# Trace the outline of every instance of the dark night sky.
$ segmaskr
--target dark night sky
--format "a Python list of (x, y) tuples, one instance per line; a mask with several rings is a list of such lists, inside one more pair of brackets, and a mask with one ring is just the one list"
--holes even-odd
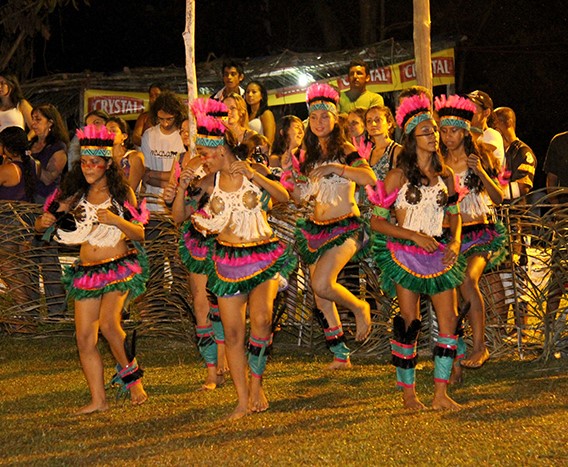
[[(568, 60), (568, 13), (564, 0), (499, 0), (431, 0), (432, 36), (459, 42), (456, 52), (456, 92), (466, 92), (476, 89), (486, 90), (492, 97), (496, 106), (510, 106), (516, 111), (518, 118), (517, 134), (533, 148), (542, 164), (549, 140), (554, 134), (568, 129), (568, 99), (564, 86)], [(127, 67), (184, 65), (185, 54), (182, 35), (185, 25), (185, 0), (91, 0), (91, 7), (82, 6), (78, 12), (69, 7), (51, 16), (51, 40), (37, 47), (34, 77), (57, 72), (76, 72), (85, 70), (114, 72)], [(358, 0), (247, 0), (196, 0), (196, 59), (204, 62), (210, 54), (245, 58), (265, 55), (287, 49), (299, 52), (325, 50), (325, 42), (314, 11), (315, 5), (326, 4), (332, 12), (332, 27), (337, 33), (337, 49), (360, 47), (358, 18), (359, 4)], [(412, 1), (385, 0), (387, 36), (399, 41), (412, 39)]]

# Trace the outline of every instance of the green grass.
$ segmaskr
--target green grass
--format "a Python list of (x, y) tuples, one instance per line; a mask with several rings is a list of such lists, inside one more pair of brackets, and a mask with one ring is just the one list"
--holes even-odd
[[(163, 338), (139, 338), (139, 360), (146, 369), (145, 385), (151, 399), (144, 406), (134, 408), (113, 400), (111, 411), (82, 417), (72, 416), (72, 411), (88, 401), (88, 392), (79, 365), (74, 341), (67, 336), (40, 339), (0, 337), (0, 465), (121, 465), (133, 462), (147, 465), (406, 465), (568, 465), (568, 380), (565, 361), (559, 360), (544, 367), (532, 362), (492, 360), (481, 370), (467, 372), (464, 384), (452, 390), (452, 396), (465, 407), (460, 412), (407, 412), (401, 408), (400, 393), (394, 388), (394, 369), (384, 361), (354, 359), (353, 371), (330, 374), (323, 369), (330, 359), (328, 355), (310, 356), (277, 346), (266, 373), (265, 385), (271, 404), (269, 411), (229, 423), (222, 418), (232, 411), (237, 399), (231, 382), (212, 392), (197, 392), (205, 371), (198, 361), (196, 352), (190, 343)], [(432, 363), (424, 356), (418, 372), (418, 390), (424, 403), (430, 403), (432, 392)], [(107, 380), (112, 374), (112, 360), (107, 348), (102, 344)]]

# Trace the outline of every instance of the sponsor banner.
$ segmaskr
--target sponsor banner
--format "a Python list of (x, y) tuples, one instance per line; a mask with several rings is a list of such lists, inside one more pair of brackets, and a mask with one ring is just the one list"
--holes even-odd
[[(112, 115), (117, 115), (129, 120), (136, 119), (140, 112), (147, 109), (149, 105), (147, 92), (127, 92), (92, 89), (87, 89), (84, 93), (84, 114), (96, 109), (101, 109)], [(368, 91), (382, 93), (398, 91), (416, 84), (415, 61), (410, 60), (389, 66), (371, 69), (370, 73), (371, 79), (367, 86)], [(432, 53), (433, 86), (455, 84), (455, 74), (454, 48)], [(273, 106), (305, 102), (306, 86), (297, 85), (268, 90), (268, 105)], [(349, 84), (345, 76), (328, 79), (324, 81), (335, 86), (341, 91), (349, 89)], [(188, 95), (177, 94), (186, 104)]]
[[(149, 105), (148, 92), (142, 92), (117, 91), (94, 89), (86, 89), (84, 93), (84, 100), (83, 105), (84, 115), (93, 110), (103, 110), (111, 116), (119, 116), (127, 120), (135, 120), (141, 112), (148, 109)], [(177, 95), (187, 104), (187, 95), (181, 95)]]
[[(371, 80), (367, 85), (367, 90), (379, 93), (398, 91), (416, 84), (415, 61), (411, 60), (395, 64), (390, 66), (372, 69), (370, 71)], [(432, 54), (433, 86), (455, 84), (455, 72), (454, 49), (450, 48)], [(268, 100), (270, 106), (305, 102), (305, 87), (298, 86), (268, 90)], [(346, 76), (328, 79), (324, 81), (335, 86), (341, 91), (349, 89), (349, 85)]]

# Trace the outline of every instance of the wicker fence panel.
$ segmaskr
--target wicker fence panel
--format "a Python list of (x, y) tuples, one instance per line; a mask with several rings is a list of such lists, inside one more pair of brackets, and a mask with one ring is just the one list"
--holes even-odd
[[(487, 325), (486, 338), (490, 349), (494, 356), (537, 354), (545, 359), (568, 354), (567, 307), (564, 292), (568, 281), (566, 236), (568, 221), (567, 206), (556, 202), (556, 194), (566, 195), (567, 189), (551, 194), (542, 189), (498, 211), (497, 215), (506, 220), (511, 240), (509, 248), (517, 261), (509, 261), (498, 270), (484, 274), (480, 286), (486, 305)], [(25, 203), (0, 202), (0, 332), (39, 335), (53, 333), (70, 333), (73, 329), (73, 304), (67, 302), (57, 279), (57, 271), (77, 258), (78, 249), (40, 241), (34, 236), (33, 222), (41, 212), (41, 206)], [(177, 254), (179, 231), (167, 215), (154, 215), (146, 230), (146, 246), (151, 266), (151, 274), (146, 294), (128, 304), (124, 311), (125, 327), (138, 329), (139, 333), (194, 339), (190, 292), (186, 274)], [(358, 263), (349, 263), (339, 277), (341, 283), (371, 304), (373, 325), (369, 338), (363, 343), (354, 342), (355, 319), (347, 310), (339, 309), (350, 348), (356, 354), (370, 356), (389, 355), (390, 324), (398, 306), (396, 301), (385, 296), (380, 289), (377, 269), (369, 258)], [(276, 341), (288, 342), (311, 352), (325, 351), (323, 331), (313, 317), (314, 302), (306, 266), (300, 263), (286, 290), (279, 293), (275, 307), (275, 329), (279, 332)], [(294, 242), (295, 219), (308, 215), (308, 210), (290, 205), (276, 205), (269, 219), (276, 233), (287, 242)], [(423, 327), (420, 344), (424, 351), (431, 347), (436, 337), (437, 329), (435, 314), (429, 301), (421, 300)], [(466, 340), (470, 340), (469, 329), (466, 323)]]

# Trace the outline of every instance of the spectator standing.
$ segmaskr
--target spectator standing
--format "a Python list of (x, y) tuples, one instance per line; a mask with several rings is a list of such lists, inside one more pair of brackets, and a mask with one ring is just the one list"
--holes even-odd
[(396, 166), (396, 160), (403, 147), (392, 139), (396, 125), (394, 118), (389, 108), (385, 106), (372, 106), (366, 112), (364, 118), (368, 138), (372, 143), (372, 151), (370, 156), (369, 163), (378, 180), (384, 180), (388, 171)]
[(347, 115), (347, 121), (346, 125), (347, 131), (347, 139), (353, 144), (357, 146), (361, 143), (365, 141), (366, 137), (365, 126), (365, 116), (366, 108), (358, 107), (351, 110)]
[(0, 133), (6, 128), (12, 126), (16, 126), (25, 130), (26, 126), (31, 130), (32, 119), (31, 115), (32, 111), (32, 106), (24, 97), (18, 80), (15, 75), (7, 74), (0, 74)]
[(384, 105), (384, 101), (381, 95), (371, 92), (366, 89), (367, 84), (370, 80), (369, 66), (364, 60), (352, 60), (349, 65), (348, 78), (350, 89), (341, 93), (339, 103), (339, 113), (348, 113), (353, 109), (359, 107), (368, 108), (375, 105)]
[(111, 117), (106, 124), (107, 130), (115, 136), (112, 153), (112, 157), (120, 168), (121, 167), (126, 178), (131, 188), (137, 193), (140, 191), (141, 181), (145, 171), (144, 161), (144, 157), (143, 153), (134, 149), (130, 136), (130, 129), (126, 121), (120, 117)]
[(231, 94), (236, 93), (241, 96), (244, 96), (245, 90), (240, 85), (244, 78), (244, 68), (242, 63), (234, 60), (230, 60), (223, 62), (222, 68), (223, 80), (224, 86), (211, 97), (216, 100), (222, 101)]
[(273, 113), (268, 107), (268, 99), (267, 90), (261, 82), (257, 81), (252, 81), (246, 86), (245, 97), (250, 128), (256, 132), (266, 137), (272, 146), (275, 136), (275, 119)]
[(477, 106), (471, 124), (471, 131), (476, 143), (480, 141), (490, 146), (490, 147), (499, 163), (502, 168), (505, 163), (505, 155), (503, 139), (499, 132), (489, 126), (489, 121), (492, 117), (494, 106), (491, 98), (485, 91), (475, 90), (466, 96)]
[(163, 191), (169, 180), (171, 168), (176, 157), (179, 153), (185, 152), (185, 148), (179, 131), (182, 123), (186, 116), (186, 111), (181, 101), (171, 91), (165, 91), (158, 96), (150, 110), (150, 118), (158, 123), (149, 129), (142, 135), (142, 151), (144, 156), (145, 172), (143, 179), (146, 194), (154, 198), (148, 200), (148, 210), (156, 212), (166, 212), (164, 203), (161, 198)]
[[(141, 112), (136, 121), (132, 135), (132, 142), (134, 146), (140, 147), (143, 133), (157, 122), (153, 122), (150, 117), (150, 112), (145, 110), (146, 111)], [(169, 89), (162, 83), (152, 83), (149, 87), (148, 91), (149, 101), (150, 108), (161, 92)]]
[(231, 93), (223, 101), (228, 109), (228, 115), (226, 124), (227, 126), (235, 136), (240, 143), (246, 143), (249, 138), (256, 132), (250, 128), (246, 103), (243, 97), (235, 93)]
[(283, 170), (289, 170), (292, 165), (291, 155), (297, 151), (301, 146), (304, 136), (304, 126), (301, 120), (297, 117), (293, 115), (286, 115), (279, 120), (275, 139), (269, 164), (273, 171), (275, 168), (279, 170), (279, 174)]

